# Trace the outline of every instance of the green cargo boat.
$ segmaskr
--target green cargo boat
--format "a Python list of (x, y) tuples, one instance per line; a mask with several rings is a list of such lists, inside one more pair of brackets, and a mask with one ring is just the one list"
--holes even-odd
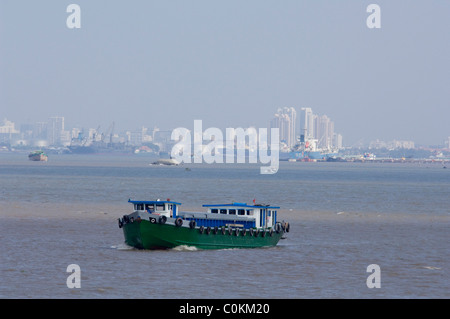
[(279, 207), (259, 204), (248, 205), (244, 203), (237, 203), (214, 205), (202, 205), (208, 210), (204, 212), (181, 212), (179, 208), (182, 204), (168, 200), (144, 201), (128, 200), (133, 206), (133, 212), (118, 219), (119, 228), (123, 229), (126, 244), (139, 249), (168, 249), (184, 245), (204, 249), (251, 248), (276, 246), (290, 228), (289, 223), (276, 220)]

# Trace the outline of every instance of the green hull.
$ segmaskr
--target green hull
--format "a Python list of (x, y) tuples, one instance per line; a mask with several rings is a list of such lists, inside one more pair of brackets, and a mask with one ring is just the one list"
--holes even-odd
[(165, 249), (172, 248), (183, 245), (196, 247), (202, 249), (252, 248), (272, 246), (277, 245), (284, 232), (266, 231), (260, 230), (257, 235), (255, 230), (251, 236), (249, 229), (245, 235), (241, 230), (237, 235), (235, 229), (230, 233), (227, 228), (224, 234), (220, 228), (216, 234), (212, 229), (209, 234), (205, 228), (203, 232), (198, 228), (193, 229), (186, 227), (179, 227), (169, 224), (152, 223), (146, 220), (141, 220), (123, 225), (123, 230), (126, 244), (140, 249)]

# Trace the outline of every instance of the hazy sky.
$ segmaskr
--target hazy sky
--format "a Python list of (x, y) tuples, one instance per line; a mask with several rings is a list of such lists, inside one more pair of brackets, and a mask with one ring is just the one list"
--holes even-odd
[[(193, 119), (202, 119), (204, 127), (266, 127), (278, 107), (311, 107), (315, 113), (328, 115), (335, 123), (335, 130), (343, 135), (346, 146), (361, 141), (402, 139), (413, 140), (418, 144), (440, 144), (450, 133), (450, 1), (438, 0), (408, 1), (264, 0), (214, 0), (102, 1), (62, 0), (46, 1), (0, 0), (0, 120), (6, 118), (17, 123), (30, 123), (47, 120), (50, 116), (64, 116), (68, 127), (102, 127), (105, 131), (114, 120), (118, 131), (143, 126), (170, 129), (180, 126), (193, 129)], [(81, 8), (81, 29), (70, 29), (66, 26), (67, 6), (76, 2)], [(381, 7), (381, 29), (368, 29), (366, 7), (373, 2)]]

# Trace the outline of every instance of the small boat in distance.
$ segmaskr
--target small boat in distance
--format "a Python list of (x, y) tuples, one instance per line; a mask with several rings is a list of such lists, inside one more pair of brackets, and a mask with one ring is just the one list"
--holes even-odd
[(39, 151), (30, 152), (28, 156), (29, 160), (34, 161), (48, 161), (48, 157), (43, 151), (39, 150)]
[(276, 246), (279, 241), (290, 228), (289, 223), (278, 221), (278, 207), (260, 204), (249, 205), (245, 203), (202, 205), (208, 210), (204, 212), (181, 212), (179, 208), (182, 204), (168, 200), (144, 201), (131, 200), (127, 201), (133, 205), (133, 212), (118, 219), (118, 225), (123, 231), (126, 244), (139, 249), (168, 249), (183, 245), (203, 249), (251, 248)]

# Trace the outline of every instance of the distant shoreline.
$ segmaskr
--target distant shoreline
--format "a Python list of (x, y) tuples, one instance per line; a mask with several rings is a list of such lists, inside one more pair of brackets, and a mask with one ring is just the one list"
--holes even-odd
[[(358, 158), (358, 156), (338, 156), (319, 159), (311, 159), (307, 158), (297, 159), (291, 159), (283, 158), (278, 161), (283, 162), (290, 162), (294, 163), (303, 162), (326, 162), (337, 163), (335, 162), (344, 163), (397, 163), (440, 164), (450, 164), (450, 158), (446, 157), (442, 158), (388, 158), (382, 157), (370, 159), (364, 158)], [(88, 154), (53, 153), (48, 152), (48, 155), (52, 157), (55, 156), (74, 157), (78, 156), (95, 158), (96, 157), (123, 157), (139, 159), (147, 158), (150, 159), (156, 159), (160, 158), (158, 154), (148, 153), (150, 154), (136, 154), (129, 152), (100, 152)], [(16, 150), (12, 151), (0, 151), (0, 156), (4, 155), (9, 156), (16, 155), (29, 154), (30, 150)], [(207, 163), (198, 163), (202, 165)], [(219, 162), (214, 164), (220, 164)]]

